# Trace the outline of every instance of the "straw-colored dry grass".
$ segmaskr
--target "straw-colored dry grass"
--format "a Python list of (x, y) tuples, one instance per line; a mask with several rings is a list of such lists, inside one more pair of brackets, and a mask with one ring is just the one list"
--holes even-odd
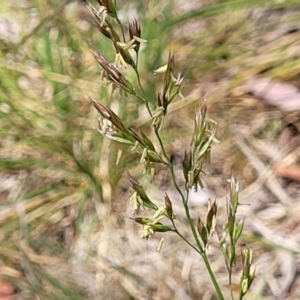
[[(99, 77), (99, 69), (88, 49), (94, 47), (113, 61), (110, 46), (88, 22), (92, 18), (84, 5), (71, 1), (36, 1), (22, 2), (20, 8), (10, 1), (0, 6), (0, 205), (0, 280), (11, 285), (15, 291), (14, 299), (216, 299), (212, 285), (200, 258), (173, 234), (165, 235), (165, 244), (162, 253), (156, 253), (156, 247), (163, 234), (158, 234), (146, 241), (141, 239), (140, 228), (128, 218), (133, 214), (128, 202), (129, 192), (125, 168), (134, 176), (140, 175), (141, 168), (129, 152), (124, 154), (121, 164), (115, 167), (116, 148), (97, 133), (97, 114), (90, 106), (88, 95), (106, 104), (111, 102), (113, 109), (129, 123), (146, 128), (145, 115), (131, 98), (122, 98), (116, 93), (112, 99)], [(207, 166), (206, 189), (192, 196), (193, 216), (205, 214), (207, 198), (218, 198), (221, 220), (228, 188), (227, 180), (232, 171), (241, 181), (241, 195), (240, 218), (245, 218), (245, 230), (242, 243), (250, 244), (255, 254), (256, 278), (247, 299), (299, 299), (299, 255), (300, 251), (299, 220), (300, 213), (299, 194), (299, 129), (299, 106), (290, 112), (265, 103), (265, 97), (258, 97), (254, 85), (249, 85), (250, 79), (271, 77), (299, 88), (300, 50), (299, 6), (296, 1), (282, 2), (274, 1), (267, 7), (255, 7), (255, 1), (248, 6), (246, 1), (227, 1), (227, 5), (213, 1), (198, 14), (192, 4), (188, 7), (165, 1), (149, 1), (148, 6), (136, 1), (124, 5), (119, 1), (125, 18), (130, 18), (134, 7), (138, 12), (148, 46), (142, 51), (140, 66), (146, 93), (152, 96), (160, 79), (151, 72), (164, 63), (169, 47), (176, 55), (177, 69), (184, 72), (186, 102), (178, 101), (173, 104), (165, 124), (164, 140), (170, 144), (168, 150), (179, 162), (192, 133), (194, 112), (207, 96), (210, 116), (218, 122), (218, 137), (222, 143), (213, 148), (211, 165)], [(154, 183), (156, 187), (145, 181), (145, 186), (157, 201), (162, 201), (160, 195), (167, 191), (173, 201), (182, 232), (189, 235), (180, 204), (164, 169), (158, 169)], [(226, 299), (230, 298), (224, 261), (215, 238), (210, 249), (209, 257)], [(235, 278), (237, 283), (241, 263), (238, 259)]]

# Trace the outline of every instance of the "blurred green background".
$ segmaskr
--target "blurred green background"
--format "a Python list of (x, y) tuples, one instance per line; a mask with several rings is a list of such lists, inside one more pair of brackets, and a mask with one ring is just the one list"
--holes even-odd
[[(138, 167), (130, 153), (126, 153), (118, 166), (114, 165), (117, 149), (97, 132), (97, 114), (91, 107), (88, 96), (117, 109), (120, 116), (129, 124), (146, 125), (141, 109), (134, 99), (122, 97), (116, 93), (112, 96), (100, 77), (100, 70), (89, 49), (96, 49), (110, 61), (114, 61), (114, 52), (109, 42), (93, 25), (93, 18), (83, 1), (33, 0), (3, 1), (0, 7), (0, 267), (0, 281), (10, 283), (16, 294), (14, 299), (215, 299), (213, 291), (204, 287), (207, 279), (200, 280), (201, 268), (187, 275), (188, 266), (183, 257), (190, 255), (179, 242), (178, 259), (171, 257), (171, 249), (161, 256), (155, 253), (155, 241), (141, 241), (137, 228), (126, 219), (129, 215), (126, 180), (122, 181), (125, 167), (135, 174)], [(263, 107), (254, 99), (243, 96), (239, 89), (244, 81), (258, 74), (287, 81), (299, 86), (300, 63), (299, 52), (299, 27), (293, 26), (289, 33), (289, 24), (299, 24), (300, 5), (298, 0), (270, 1), (227, 0), (223, 1), (148, 1), (117, 1), (120, 17), (125, 24), (133, 17), (138, 17), (142, 27), (142, 37), (148, 41), (140, 55), (139, 68), (146, 96), (154, 104), (160, 79), (152, 74), (154, 70), (166, 63), (169, 49), (175, 54), (176, 70), (183, 72), (185, 80), (183, 87), (188, 102), (175, 102), (163, 137), (170, 143), (187, 135), (192, 129), (192, 117), (195, 110), (208, 97), (211, 116), (220, 123), (218, 136), (223, 140), (233, 137), (228, 125), (233, 122), (247, 122), (263, 111), (267, 116), (259, 129), (264, 134), (270, 127), (272, 137), (278, 135), (282, 117), (278, 118), (277, 110)], [(217, 161), (225, 161), (221, 166), (216, 162), (214, 174), (224, 180), (229, 176), (231, 168), (238, 170), (247, 166), (247, 158), (234, 148), (227, 149)], [(267, 284), (251, 294), (248, 299), (272, 299)], [(260, 244), (258, 253), (264, 253), (275, 247)], [(123, 70), (129, 79), (137, 85), (133, 71)], [(299, 299), (295, 288), (288, 299)], [(254, 180), (251, 176), (244, 179), (245, 184), (251, 184)], [(225, 191), (216, 189), (223, 197)], [(274, 33), (274, 39), (269, 38)]]

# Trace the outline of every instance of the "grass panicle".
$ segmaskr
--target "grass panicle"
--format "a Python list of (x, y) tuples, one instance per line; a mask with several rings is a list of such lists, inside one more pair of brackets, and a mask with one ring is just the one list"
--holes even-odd
[[(175, 57), (173, 53), (169, 53), (168, 61), (166, 65), (154, 71), (157, 75), (163, 73), (163, 89), (158, 92), (156, 107), (153, 112), (151, 103), (143, 92), (145, 88), (141, 87), (142, 94), (137, 94), (134, 84), (125, 78), (112, 63), (108, 62), (105, 58), (94, 50), (93, 53), (102, 70), (107, 81), (117, 87), (127, 95), (135, 96), (137, 100), (142, 99), (152, 121), (151, 126), (160, 147), (160, 151), (153, 145), (157, 142), (153, 142), (142, 131), (125, 126), (121, 120), (110, 108), (106, 107), (92, 99), (92, 104), (108, 123), (107, 127), (100, 129), (103, 135), (116, 142), (129, 144), (131, 140), (134, 145), (131, 150), (138, 154), (140, 162), (144, 164), (144, 174), (154, 174), (153, 170), (160, 164), (166, 165), (172, 175), (172, 181), (182, 199), (182, 206), (194, 240), (194, 245), (181, 233), (177, 226), (176, 214), (173, 210), (172, 202), (167, 193), (164, 198), (165, 205), (160, 207), (151, 200), (140, 183), (129, 175), (132, 191), (130, 202), (134, 209), (134, 214), (139, 214), (147, 208), (156, 211), (152, 217), (135, 217), (130, 219), (143, 226), (143, 238), (147, 239), (157, 232), (174, 232), (198, 253), (203, 259), (219, 299), (225, 299), (218, 283), (216, 274), (212, 271), (207, 254), (209, 245), (215, 231), (223, 228), (220, 241), (220, 247), (223, 252), (229, 275), (229, 283), (232, 287), (232, 272), (236, 259), (236, 245), (241, 235), (243, 228), (243, 222), (236, 225), (236, 217), (238, 204), (238, 184), (231, 177), (231, 186), (230, 201), (228, 201), (228, 222), (224, 224), (219, 224), (217, 213), (218, 207), (217, 201), (210, 202), (205, 224), (198, 216), (197, 226), (191, 216), (189, 203), (189, 189), (197, 190), (204, 187), (201, 178), (204, 173), (204, 163), (209, 162), (211, 147), (216, 141), (215, 137), (217, 124), (207, 116), (208, 111), (206, 100), (199, 111), (195, 116), (194, 131), (190, 149), (185, 150), (185, 155), (182, 161), (182, 167), (186, 191), (182, 191), (174, 174), (174, 165), (166, 153), (166, 146), (160, 134), (163, 129), (163, 121), (167, 114), (168, 108), (176, 98), (184, 98), (181, 92), (183, 80), (181, 72), (175, 78)], [(141, 27), (135, 18), (129, 25), (128, 32), (130, 39), (129, 46), (124, 39), (122, 44), (116, 30), (120, 28), (123, 36), (127, 29), (118, 21), (118, 28), (113, 28), (106, 18), (102, 17), (101, 23), (96, 24), (102, 34), (112, 40), (116, 53), (116, 66), (120, 58), (135, 71), (140, 84), (140, 76), (136, 67), (138, 63), (133, 61), (129, 48), (138, 54), (140, 47)], [(252, 262), (249, 249), (242, 252), (243, 262), (243, 269), (240, 284), (240, 300), (244, 297), (250, 287), (254, 277), (250, 270)], [(98, 20), (97, 10), (89, 3), (87, 4)], [(166, 225), (160, 221), (168, 219), (172, 226)], [(114, 7), (111, 17), (116, 19), (117, 13)], [(230, 246), (226, 244), (226, 234), (229, 234)], [(110, 12), (106, 3), (107, 12)]]

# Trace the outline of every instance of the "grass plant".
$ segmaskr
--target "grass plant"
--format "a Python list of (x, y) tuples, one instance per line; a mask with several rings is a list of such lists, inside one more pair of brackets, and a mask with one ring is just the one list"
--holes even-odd
[[(96, 19), (95, 24), (101, 33), (112, 42), (115, 52), (115, 64), (125, 67), (131, 67), (136, 75), (139, 89), (135, 88), (133, 84), (111, 63), (94, 49), (92, 52), (102, 71), (101, 77), (111, 85), (112, 95), (117, 89), (121, 97), (120, 101), (126, 101), (126, 97), (130, 95), (143, 104), (148, 112), (151, 123), (151, 129), (154, 133), (156, 141), (152, 141), (142, 130), (126, 125), (109, 107), (105, 106), (91, 98), (92, 104), (101, 116), (99, 120), (99, 131), (102, 135), (115, 142), (129, 146), (132, 153), (136, 155), (144, 166), (143, 174), (154, 176), (156, 165), (161, 164), (166, 166), (171, 175), (173, 185), (180, 196), (187, 223), (189, 224), (191, 237), (192, 235), (195, 242), (189, 242), (190, 238), (184, 236), (177, 227), (176, 214), (173, 210), (173, 203), (166, 192), (164, 199), (164, 206), (158, 206), (152, 201), (140, 183), (129, 175), (132, 191), (130, 201), (137, 215), (146, 208), (154, 210), (154, 215), (150, 218), (145, 216), (131, 218), (143, 226), (143, 238), (147, 239), (157, 232), (174, 232), (193, 249), (200, 255), (206, 267), (219, 299), (225, 299), (207, 256), (210, 240), (217, 229), (220, 245), (224, 256), (229, 275), (229, 286), (232, 287), (232, 273), (236, 260), (236, 245), (243, 231), (243, 220), (236, 224), (237, 208), (239, 204), (238, 195), (238, 185), (232, 176), (231, 181), (231, 191), (230, 198), (227, 202), (227, 221), (217, 226), (217, 201), (209, 201), (208, 212), (204, 222), (198, 217), (197, 225), (191, 216), (189, 204), (189, 195), (191, 190), (197, 190), (204, 187), (201, 178), (205, 173), (203, 165), (210, 160), (210, 153), (213, 142), (215, 141), (216, 123), (207, 117), (207, 105), (205, 101), (195, 117), (194, 133), (189, 148), (185, 150), (182, 162), (182, 170), (185, 182), (184, 189), (180, 188), (175, 174), (173, 159), (167, 153), (165, 144), (160, 135), (169, 107), (177, 97), (185, 100), (180, 90), (184, 79), (180, 71), (176, 76), (174, 55), (170, 52), (167, 64), (155, 70), (155, 74), (163, 73), (163, 84), (156, 97), (156, 103), (154, 107), (145, 94), (138, 69), (140, 47), (142, 43), (146, 43), (141, 34), (141, 26), (136, 18), (129, 22), (128, 33), (129, 38), (125, 38), (126, 29), (119, 20), (116, 2), (109, 0), (99, 1), (100, 7), (96, 8), (87, 1), (87, 5)], [(254, 277), (254, 272), (250, 270), (253, 258), (252, 249), (248, 248), (242, 251), (243, 269), (240, 280), (239, 299), (243, 299), (252, 284)], [(161, 222), (165, 219), (169, 219), (171, 226)], [(158, 247), (159, 252), (163, 244), (163, 238)], [(159, 144), (159, 151), (154, 145)], [(234, 299), (233, 293), (231, 289), (231, 298)], [(116, 26), (111, 25), (115, 22)]]
[[(175, 1), (117, 1), (119, 20), (107, 16), (122, 42), (123, 32), (128, 43), (137, 33), (140, 24), (142, 37), (148, 41), (136, 40), (133, 45), (137, 50), (137, 42), (141, 42), (137, 59), (135, 49), (129, 50), (131, 59), (94, 25), (95, 18), (82, 1), (33, 0), (17, 2), (4, 2), (0, 8), (0, 155), (0, 281), (11, 285), (20, 299), (193, 299), (216, 299), (216, 289), (220, 298), (231, 299), (229, 281), (235, 298), (243, 297), (243, 288), (248, 286), (251, 251), (235, 243), (242, 229), (246, 232), (239, 237), (253, 246), (257, 276), (246, 299), (296, 298), (296, 288), (287, 286), (284, 294), (277, 294), (274, 285), (282, 271), (282, 278), (291, 278), (282, 268), (274, 269), (284, 252), (296, 266), (300, 251), (296, 242), (297, 232), (288, 235), (288, 226), (295, 217), (291, 212), (297, 212), (297, 205), (290, 209), (280, 202), (273, 207), (290, 212), (285, 217), (263, 219), (268, 231), (261, 224), (252, 232), (247, 220), (257, 225), (256, 214), (244, 212), (249, 205), (239, 207), (247, 217), (243, 228), (235, 211), (238, 200), (238, 185), (228, 170), (234, 169), (241, 179), (242, 199), (248, 194), (254, 211), (259, 213), (274, 206), (260, 199), (262, 174), (258, 174), (258, 182), (245, 175), (254, 159), (235, 142), (238, 136), (228, 124), (251, 124), (249, 120), (266, 123), (253, 126), (253, 136), (270, 140), (277, 136), (286, 119), (277, 109), (264, 108), (248, 95), (242, 94), (240, 85), (251, 76), (268, 76), (296, 83), (299, 70), (297, 31), (285, 31), (280, 28), (299, 21), (298, 1), (271, 1), (265, 3), (254, 1), (213, 1), (198, 9), (184, 11)], [(189, 188), (202, 183), (220, 195), (218, 202), (211, 201), (208, 208), (192, 201), (193, 193)], [(154, 167), (165, 172), (174, 183), (178, 193), (163, 192), (158, 196), (152, 193), (164, 189), (153, 184), (166, 179), (161, 174), (143, 175), (143, 169), (151, 173)], [(201, 150), (208, 151), (218, 138), (222, 143), (213, 145), (210, 164), (205, 165), (212, 175), (203, 178)], [(114, 93), (103, 83), (95, 57), (106, 69), (109, 81), (116, 80), (117, 88)], [(118, 67), (118, 73), (108, 64), (115, 61), (116, 46), (128, 67)], [(121, 136), (114, 136), (109, 125), (111, 121), (118, 123)], [(210, 262), (213, 284), (200, 257)], [(117, 138), (118, 145), (98, 135), (97, 129), (112, 138)], [(132, 207), (128, 205), (130, 196), (141, 215), (132, 215)], [(166, 239), (160, 254), (155, 252), (162, 236)], [(184, 172), (177, 163), (179, 151), (185, 163)], [(227, 204), (224, 198), (230, 177), (231, 186)], [(165, 65), (167, 72), (153, 75), (153, 71)], [(172, 87), (171, 102), (167, 83), (177, 78)], [(103, 113), (99, 129), (97, 122), (99, 113), (93, 105)], [(196, 140), (204, 132), (206, 144)], [(129, 38), (129, 23), (136, 32)], [(242, 189), (245, 183), (257, 194)], [(123, 152), (117, 166), (118, 150)], [(177, 77), (178, 71), (182, 72), (183, 82)], [(146, 239), (139, 239), (141, 228)], [(277, 40), (268, 40), (275, 32)], [(127, 195), (129, 181), (132, 193)], [(178, 97), (181, 91), (186, 101)], [(254, 143), (249, 137), (245, 144)], [(132, 152), (136, 139), (138, 147)], [(94, 1), (97, 13), (100, 6)], [(196, 167), (198, 155), (201, 165)], [(209, 101), (205, 105), (205, 92)], [(264, 208), (259, 208), (257, 198)], [(217, 90), (210, 87), (217, 83)], [(184, 145), (177, 146), (180, 139)], [(274, 228), (275, 234), (268, 235)], [(125, 90), (128, 95), (119, 94)], [(169, 150), (175, 145), (176, 151)]]

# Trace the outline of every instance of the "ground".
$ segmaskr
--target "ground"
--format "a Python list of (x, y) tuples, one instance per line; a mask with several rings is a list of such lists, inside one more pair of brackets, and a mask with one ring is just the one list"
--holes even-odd
[[(100, 70), (90, 51), (94, 48), (113, 62), (114, 54), (108, 40), (103, 38), (92, 24), (93, 17), (81, 1), (50, 1), (36, 0), (2, 4), (0, 10), (0, 225), (0, 293), (0, 299), (217, 299), (204, 265), (199, 256), (174, 234), (157, 233), (148, 240), (141, 239), (141, 228), (131, 220), (133, 210), (129, 203), (130, 191), (127, 172), (142, 181), (140, 161), (125, 147), (119, 165), (115, 165), (118, 148), (97, 131), (98, 114), (91, 106), (89, 97), (109, 106), (129, 124), (140, 128), (152, 136), (147, 115), (134, 98), (121, 96), (116, 91), (111, 97), (110, 88), (101, 81)], [(178, 98), (170, 107), (162, 133), (169, 155), (173, 155), (179, 182), (181, 174), (181, 161), (192, 136), (195, 113), (206, 99), (209, 117), (217, 122), (217, 142), (212, 148), (210, 164), (205, 165), (204, 189), (195, 193), (191, 192), (190, 205), (193, 219), (206, 215), (208, 198), (218, 200), (220, 227), (225, 216), (229, 185), (227, 181), (232, 174), (240, 181), (240, 202), (238, 218), (246, 221), (237, 254), (247, 245), (253, 249), (256, 278), (246, 299), (299, 299), (300, 246), (299, 242), (300, 122), (300, 70), (299, 53), (300, 47), (299, 4), (295, 1), (270, 1), (265, 6), (259, 2), (226, 0), (183, 5), (180, 1), (128, 1), (118, 1), (122, 22), (135, 16), (142, 23), (142, 37), (149, 41), (142, 48), (139, 65), (142, 84), (149, 99), (155, 99), (161, 80), (153, 71), (166, 63), (170, 48), (175, 56), (175, 69), (184, 75), (183, 90), (184, 100)], [(165, 169), (157, 165), (153, 185), (148, 177), (142, 184), (158, 204), (166, 191), (172, 200), (180, 228), (188, 239), (190, 234), (178, 196)], [(216, 234), (208, 251), (213, 270), (226, 296), (229, 300), (228, 277)], [(237, 258), (233, 288), (237, 291), (241, 261)], [(160, 254), (155, 250), (162, 236), (166, 242)], [(134, 73), (122, 70), (137, 85)]]

